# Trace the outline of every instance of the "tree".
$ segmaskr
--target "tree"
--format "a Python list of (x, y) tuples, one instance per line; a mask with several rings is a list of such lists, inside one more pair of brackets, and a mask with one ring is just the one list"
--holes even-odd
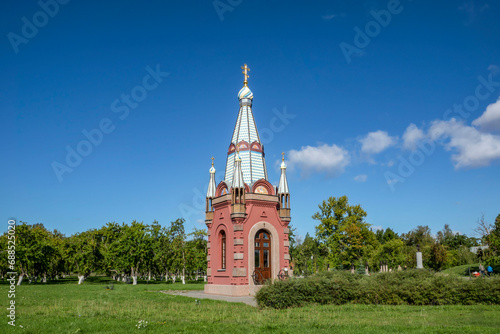
[(480, 236), (483, 242), (487, 242), (487, 238), (490, 234), (493, 229), (493, 225), (492, 225), (485, 221), (484, 216), (484, 214), (481, 214), (481, 216), (476, 223), (476, 227), (474, 231)]
[(381, 245), (377, 248), (375, 260), (376, 258), (376, 263), (378, 263), (381, 261), (388, 261), (389, 266), (393, 266), (402, 265), (405, 263), (405, 257), (404, 248), (405, 246), (402, 240), (397, 238), (394, 238)]
[(335, 266), (341, 264), (349, 266), (354, 264), (355, 261), (361, 258), (363, 254), (362, 250), (364, 245), (366, 245), (368, 240), (375, 241), (375, 236), (369, 229), (370, 224), (363, 221), (367, 214), (360, 205), (350, 206), (346, 195), (338, 198), (331, 197), (318, 206), (320, 210), (312, 216), (313, 219), (320, 221), (320, 224), (316, 228), (316, 235), (320, 244), (326, 246), (329, 252), (328, 259), (330, 265)]
[(172, 251), (172, 256), (170, 260), (170, 266), (171, 270), (177, 274), (175, 275), (182, 273), (181, 276), (182, 283), (185, 284), (185, 271), (186, 267), (185, 254), (185, 242), (186, 236), (184, 228), (184, 224), (185, 220), (181, 218), (171, 223), (169, 234)]
[(94, 271), (98, 268), (98, 264), (102, 257), (100, 250), (100, 240), (99, 235), (95, 229), (84, 232), (75, 234), (66, 240), (65, 246), (67, 250), (67, 260), (72, 271), (77, 273), (78, 279), (78, 284), (82, 284), (85, 279)]
[(130, 225), (122, 224), (120, 236), (114, 244), (114, 247), (117, 251), (126, 270), (130, 269), (130, 275), (133, 281), (133, 285), (137, 285), (138, 276), (141, 266), (145, 264), (149, 250), (151, 246), (151, 241), (149, 237), (147, 225), (141, 222), (140, 223), (134, 220)]
[(102, 257), (100, 265), (101, 269), (107, 274), (113, 277), (113, 279), (117, 279), (117, 275), (124, 272), (125, 267), (121, 260), (118, 247), (116, 244), (120, 242), (119, 241), (121, 230), (121, 226), (114, 222), (109, 222), (100, 229), (98, 233), (101, 239), (101, 251)]
[(199, 230), (195, 228), (193, 232), (187, 235), (193, 239), (186, 242), (186, 266), (189, 273), (196, 272), (196, 275), (195, 279), (197, 280), (199, 271), (201, 270), (206, 274), (207, 262), (207, 239), (206, 241), (207, 234), (206, 230)]
[(418, 243), (422, 247), (426, 246), (430, 246), (430, 245), (435, 243), (435, 241), (431, 234), (431, 229), (427, 226), (422, 226), (420, 225), (406, 234), (402, 234), (402, 239), (406, 245), (411, 246), (416, 246)]
[(429, 259), (428, 264), (431, 268), (438, 271), (442, 269), (447, 261), (448, 259), (448, 254), (446, 248), (442, 245), (438, 243), (434, 243), (430, 248), (430, 255)]
[(46, 230), (42, 224), (29, 225), (25, 222), (21, 222), (21, 224), (16, 226), (16, 264), (21, 273), (19, 277), (17, 285), (21, 285), (23, 280), (26, 275), (30, 275), (32, 277), (37, 277), (42, 274), (46, 274), (49, 266), (49, 260), (54, 250), (49, 240), (50, 233)]
[(170, 229), (163, 226), (158, 233), (158, 237), (157, 242), (154, 243), (154, 260), (156, 264), (157, 270), (165, 277), (165, 281), (169, 280), (168, 279), (170, 268), (171, 259), (173, 256), (173, 251), (171, 243)]
[(399, 238), (398, 234), (394, 232), (391, 228), (386, 228), (388, 229), (381, 229), (377, 230), (375, 234), (378, 242), (381, 244), (383, 244), (391, 240), (395, 239), (399, 239)]
[(306, 274), (314, 272), (317, 266), (322, 267), (322, 254), (320, 251), (320, 246), (316, 239), (310, 236), (307, 232), (303, 242), (298, 242), (294, 249), (295, 256), (294, 261), (295, 266), (293, 271), (298, 274), (302, 272), (306, 273)]
[(489, 247), (490, 258), (487, 260), (489, 264), (495, 264), (500, 265), (500, 213), (496, 218), (491, 230), (490, 229), (490, 233), (486, 236), (486, 240)]
[(59, 274), (68, 271), (68, 266), (65, 260), (65, 251), (66, 251), (64, 246), (66, 237), (60, 231), (54, 230), (49, 237), (49, 242), (53, 249), (52, 256), (49, 256), (48, 269), (48, 273), (53, 277), (58, 277)]
[[(0, 235), (0, 277), (4, 278), (4, 277), (8, 271), (13, 271), (9, 269), (9, 257), (8, 259), (9, 254), (9, 252), (8, 254), (9, 248), (7, 247), (11, 246), (8, 242), (8, 235), (6, 231), (1, 237)], [(12, 260), (15, 256), (11, 256)], [(14, 235), (13, 233), (12, 236)], [(12, 253), (12, 248), (11, 251)]]

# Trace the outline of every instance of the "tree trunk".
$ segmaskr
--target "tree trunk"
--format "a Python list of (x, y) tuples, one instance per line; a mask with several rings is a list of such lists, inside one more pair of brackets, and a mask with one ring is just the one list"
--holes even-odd
[(131, 269), (131, 274), (133, 281), (133, 285), (137, 285), (137, 275), (138, 275), (136, 270), (134, 270), (133, 266)]
[(173, 284), (174, 283), (176, 282), (176, 274), (173, 274), (172, 277)]
[(42, 283), (47, 283), (47, 277), (45, 273), (42, 281)]
[(24, 278), (24, 273), (21, 273), (21, 274), (18, 279), (17, 286), (20, 286), (21, 285)]
[(78, 280), (79, 278), (78, 283), (79, 285), (82, 284), (85, 279), (85, 275), (78, 275)]
[(207, 275), (204, 275), (204, 282), (207, 282)]
[(183, 249), (183, 262), (182, 277), (182, 284), (185, 284), (185, 266), (186, 268), (185, 259), (185, 253)]

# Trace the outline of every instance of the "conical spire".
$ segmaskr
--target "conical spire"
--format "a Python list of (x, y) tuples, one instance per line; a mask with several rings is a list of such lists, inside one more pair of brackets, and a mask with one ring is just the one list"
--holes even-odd
[(244, 188), (244, 180), (243, 173), (241, 167), (242, 160), (240, 157), (239, 153), (239, 149), (237, 146), (237, 150), (234, 165), (234, 171), (233, 175), (234, 175), (232, 182), (232, 188)]
[(209, 171), (210, 173), (210, 179), (208, 188), (207, 193), (207, 198), (215, 198), (216, 193), (216, 189), (215, 174), (216, 171), (214, 167), (214, 159), (212, 156), (212, 165)]
[(267, 170), (266, 170), (264, 149), (259, 137), (252, 110), (252, 106), (253, 94), (248, 86), (248, 73), (249, 69), (246, 64), (242, 67), (244, 76), (244, 87), (239, 91), (238, 96), (240, 108), (233, 134), (229, 148), (225, 174), (225, 181), (228, 185), (233, 183), (234, 167), (235, 163), (236, 149), (237, 145), (240, 150), (241, 166), (244, 182), (250, 185), (260, 179), (267, 179)]
[(278, 189), (278, 193), (279, 195), (284, 194), (289, 194), (289, 190), (288, 185), (286, 174), (286, 167), (287, 167), (284, 160), (284, 151), (282, 154), (281, 173)]

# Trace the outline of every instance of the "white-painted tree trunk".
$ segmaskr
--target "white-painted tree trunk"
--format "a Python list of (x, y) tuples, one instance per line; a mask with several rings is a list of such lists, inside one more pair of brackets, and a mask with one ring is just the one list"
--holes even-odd
[(178, 277), (174, 274), (172, 277), (173, 284), (174, 283), (176, 282), (176, 277)]
[(183, 275), (181, 276), (182, 284), (185, 284), (185, 275)]
[(82, 284), (85, 279), (85, 276), (83, 275), (78, 275), (78, 280), (79, 278), (78, 283), (79, 285)]
[(135, 276), (132, 276), (133, 281), (133, 285), (137, 285), (137, 275), (133, 275)]
[(207, 282), (207, 275), (204, 275), (204, 282)]
[(24, 273), (21, 273), (21, 274), (18, 279), (17, 285), (19, 286), (21, 285), (24, 278)]
[(44, 283), (48, 282), (47, 281), (47, 278), (45, 274), (42, 281)]

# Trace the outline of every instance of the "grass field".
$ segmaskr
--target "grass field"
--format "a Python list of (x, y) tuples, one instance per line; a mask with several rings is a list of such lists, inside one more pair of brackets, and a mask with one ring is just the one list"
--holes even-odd
[[(323, 306), (318, 305), (286, 310), (259, 309), (239, 303), (230, 303), (203, 299), (199, 304), (192, 298), (163, 294), (160, 290), (174, 289), (178, 290), (203, 289), (203, 284), (168, 284), (164, 283), (131, 285), (116, 283), (113, 290), (106, 290), (106, 286), (113, 282), (104, 278), (91, 277), (83, 285), (77, 286), (75, 279), (62, 280), (55, 284), (33, 284), (16, 287), (16, 329), (8, 325), (6, 314), (8, 285), (3, 281), (0, 285), (0, 292), (3, 312), (0, 325), (0, 333), (130, 333), (134, 332), (165, 333), (307, 333), (325, 332), (346, 333), (384, 333), (389, 332), (428, 333), (500, 333), (500, 306), (392, 306), (363, 305)], [(147, 327), (138, 330), (136, 326), (140, 320), (148, 321)]]
[[(471, 272), (478, 271), (479, 271), (479, 263), (474, 263), (476, 264), (473, 264), (458, 266), (443, 270), (442, 273), (457, 276), (469, 276), (469, 267)], [(495, 274), (498, 274), (500, 271), (500, 267), (498, 266), (492, 266), (493, 269)]]

